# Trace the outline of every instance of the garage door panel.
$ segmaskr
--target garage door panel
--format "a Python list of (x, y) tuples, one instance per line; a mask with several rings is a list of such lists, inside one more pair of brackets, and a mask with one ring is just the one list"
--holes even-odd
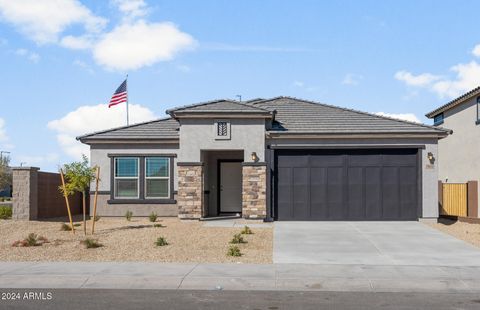
[(348, 199), (347, 204), (348, 207), (346, 217), (353, 220), (365, 219), (364, 194), (364, 167), (349, 167), (347, 175), (348, 175), (347, 194)]
[(311, 202), (310, 210), (312, 218), (328, 218), (327, 199), (327, 178), (326, 176), (327, 172), (327, 168), (311, 168), (310, 175), (310, 196)]
[(309, 177), (310, 173), (309, 168), (293, 168), (293, 217), (300, 219), (308, 219), (310, 215), (309, 208), (310, 210), (309, 192), (310, 182)]
[(419, 193), (417, 157), (417, 149), (371, 149), (367, 150), (329, 150), (275, 151), (277, 177), (275, 192), (276, 217), (280, 220), (414, 220), (418, 218), (418, 211), (420, 207), (418, 197)]
[(344, 186), (345, 182), (344, 177), (344, 169), (342, 168), (331, 167), (327, 169), (327, 202), (328, 218), (331, 219), (339, 220), (344, 218), (343, 210), (344, 208)]
[(365, 198), (366, 218), (374, 220), (380, 220), (382, 217), (382, 192), (381, 167), (365, 167)]
[(400, 198), (399, 191), (399, 186), (398, 182), (399, 178), (398, 167), (383, 167), (382, 174), (382, 207), (383, 211), (382, 213), (384, 219), (395, 219), (400, 217), (400, 211), (399, 202)]
[(278, 168), (277, 171), (277, 189), (278, 218), (284, 219), (293, 218), (293, 199), (292, 182), (293, 168)]

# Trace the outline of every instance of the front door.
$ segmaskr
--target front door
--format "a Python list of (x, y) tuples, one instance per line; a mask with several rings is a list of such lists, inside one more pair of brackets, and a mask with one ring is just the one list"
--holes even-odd
[(219, 200), (219, 209), (220, 213), (241, 213), (242, 209), (242, 171), (241, 162), (220, 162), (219, 168), (220, 170), (219, 187), (220, 191)]

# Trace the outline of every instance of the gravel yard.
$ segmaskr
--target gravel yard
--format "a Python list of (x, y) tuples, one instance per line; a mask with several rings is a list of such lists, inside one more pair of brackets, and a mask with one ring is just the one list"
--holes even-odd
[(474, 245), (480, 248), (480, 224), (474, 224), (462, 222), (446, 219), (440, 219), (438, 223), (429, 223), (429, 225), (437, 229)]
[[(96, 224), (96, 231), (94, 236), (90, 235), (92, 221), (87, 222), (88, 237), (96, 239), (104, 246), (97, 248), (87, 249), (79, 242), (85, 239), (82, 227), (76, 227), (76, 235), (69, 231), (60, 231), (62, 222), (50, 221), (26, 221), (0, 220), (0, 261), (135, 261), (158, 262), (196, 262), (229, 263), (235, 262), (248, 263), (272, 263), (273, 229), (269, 227), (263, 228), (252, 228), (253, 235), (243, 235), (247, 243), (238, 245), (243, 255), (239, 257), (230, 257), (226, 255), (233, 235), (240, 232), (242, 228), (222, 227), (204, 227), (204, 222), (192, 221), (181, 221), (176, 218), (159, 218), (156, 223), (167, 227), (155, 227), (145, 218), (133, 218), (130, 222), (123, 218), (101, 218)], [(23, 240), (30, 233), (35, 233), (45, 237), (50, 241), (42, 246), (32, 247), (12, 247), (12, 243), (17, 240)], [(153, 245), (159, 236), (165, 237), (169, 245), (160, 247)]]

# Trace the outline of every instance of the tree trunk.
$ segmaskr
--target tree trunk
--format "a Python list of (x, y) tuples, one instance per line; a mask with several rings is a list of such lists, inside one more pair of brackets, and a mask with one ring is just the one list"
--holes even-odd
[(84, 235), (86, 235), (86, 195), (84, 190), (82, 193), (83, 215), (83, 221)]

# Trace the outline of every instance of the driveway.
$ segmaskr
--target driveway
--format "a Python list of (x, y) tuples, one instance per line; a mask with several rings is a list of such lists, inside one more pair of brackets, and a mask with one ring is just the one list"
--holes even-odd
[(425, 266), (480, 266), (480, 249), (419, 222), (276, 222), (274, 230), (274, 244), (273, 263), (328, 264), (396, 265)]

